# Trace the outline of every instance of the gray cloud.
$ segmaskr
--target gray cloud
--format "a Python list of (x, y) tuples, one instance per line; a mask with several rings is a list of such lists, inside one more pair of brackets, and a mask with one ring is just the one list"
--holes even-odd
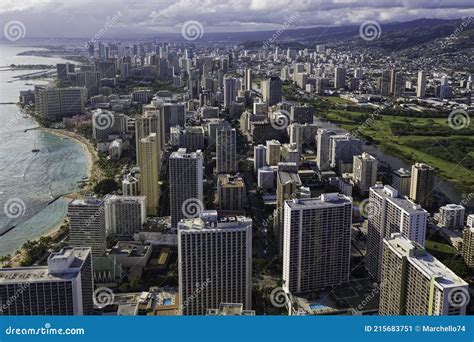
[(359, 24), (366, 20), (376, 20), (381, 22), (404, 21), (420, 18), (429, 18), (452, 19), (473, 15), (472, 0), (333, 0), (174, 0), (110, 0), (99, 2), (95, 0), (3, 0), (0, 4), (0, 19), (2, 23), (12, 20), (20, 20), (26, 27), (28, 37), (70, 37), (85, 38), (93, 36), (115, 15), (120, 12), (120, 19), (104, 33), (103, 37), (118, 37), (122, 35), (147, 35), (162, 32), (179, 32), (182, 24), (190, 19), (200, 21), (207, 32), (267, 30), (278, 28), (290, 16), (297, 12), (300, 14), (293, 27), (324, 26)]

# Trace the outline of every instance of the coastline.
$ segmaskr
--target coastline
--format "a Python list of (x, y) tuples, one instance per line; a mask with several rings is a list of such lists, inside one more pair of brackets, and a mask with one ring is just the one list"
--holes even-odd
[[(95, 166), (98, 159), (97, 151), (89, 140), (78, 133), (62, 129), (57, 129), (42, 127), (40, 126), (35, 129), (60, 137), (73, 140), (81, 146), (85, 153), (87, 161), (87, 173), (88, 179), (83, 188), (77, 191), (66, 194), (60, 197), (72, 200), (86, 195), (92, 191), (92, 185), (103, 178), (103, 174), (99, 167)], [(61, 228), (66, 223), (67, 217), (66, 214), (61, 220), (61, 221), (51, 227), (44, 233), (33, 238), (32, 241), (36, 241), (43, 237), (51, 237), (54, 241), (59, 237)], [(13, 254), (9, 264), (10, 267), (19, 267), (22, 260), (23, 260), (25, 251), (21, 246), (14, 255)]]

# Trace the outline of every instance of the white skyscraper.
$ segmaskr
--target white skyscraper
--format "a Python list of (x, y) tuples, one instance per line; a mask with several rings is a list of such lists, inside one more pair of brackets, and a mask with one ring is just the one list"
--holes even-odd
[(171, 219), (172, 227), (177, 227), (177, 223), (183, 218), (188, 218), (197, 215), (203, 208), (203, 156), (201, 151), (187, 153), (186, 149), (180, 149), (176, 152), (173, 152), (169, 159), (169, 181), (170, 191), (169, 189)]
[(223, 128), (217, 130), (216, 149), (216, 169), (217, 173), (234, 173), (237, 171), (236, 156), (236, 130), (232, 128)]
[(283, 286), (285, 290), (294, 293), (311, 291), (341, 284), (349, 280), (352, 213), (352, 202), (351, 198), (341, 194), (322, 194), (319, 198), (299, 199), (286, 201), (284, 207), (283, 274)]
[(424, 71), (420, 71), (418, 72), (417, 87), (417, 97), (419, 98), (423, 98), (425, 97), (426, 89), (426, 72)]
[(108, 195), (104, 198), (106, 215), (105, 216), (107, 234), (124, 234), (131, 235), (140, 230), (146, 220), (146, 198), (141, 196), (126, 196)]
[(391, 236), (392, 233), (400, 233), (405, 237), (424, 246), (428, 213), (422, 207), (407, 199), (400, 197), (397, 191), (393, 187), (377, 184), (369, 190), (369, 197), (367, 251), (366, 264), (368, 270), (375, 278), (380, 279), (380, 268), (382, 257), (382, 240)]
[(364, 152), (360, 155), (354, 156), (353, 161), (353, 179), (359, 190), (362, 194), (366, 194), (371, 186), (375, 185), (377, 178), (378, 162), (376, 158), (369, 154)]
[(106, 236), (105, 213), (104, 201), (93, 198), (87, 198), (82, 200), (77, 199), (70, 202), (68, 206), (69, 230), (69, 245), (73, 247), (91, 247), (93, 256), (100, 256), (104, 253), (106, 246)]
[(465, 315), (469, 297), (468, 284), (442, 263), (431, 255), (420, 245), (403, 237), (399, 232), (383, 239), (383, 253), (381, 277), (379, 315), (414, 315), (421, 316), (444, 315)]
[(252, 281), (252, 219), (240, 216), (234, 217), (219, 217), (215, 211), (204, 211), (200, 218), (184, 220), (178, 224), (178, 262), (180, 305), (183, 315), (205, 315), (208, 308), (216, 308), (222, 303), (242, 303), (245, 309), (251, 309)]
[(37, 266), (14, 268), (0, 268), (0, 274), (0, 316), (22, 316), (41, 315), (45, 316), (88, 315), (94, 315), (93, 298), (93, 278), (91, 249), (84, 247), (78, 248), (64, 248), (60, 251), (51, 253), (47, 261), (47, 266)]

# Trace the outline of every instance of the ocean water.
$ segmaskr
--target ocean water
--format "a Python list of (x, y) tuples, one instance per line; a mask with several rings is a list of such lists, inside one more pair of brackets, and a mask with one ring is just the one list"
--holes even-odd
[[(12, 254), (25, 242), (36, 238), (47, 232), (50, 228), (63, 221), (66, 212), (68, 200), (61, 199), (49, 204), (55, 197), (79, 190), (79, 182), (87, 173), (87, 158), (81, 145), (72, 140), (63, 138), (38, 130), (23, 131), (39, 126), (33, 119), (24, 117), (16, 105), (0, 104), (0, 234), (13, 226), (16, 226), (0, 238), (0, 255)], [(32, 48), (4, 45), (0, 45), (0, 103), (17, 102), (20, 90), (32, 89), (33, 85), (46, 83), (45, 81), (27, 80), (16, 80), (11, 77), (33, 72), (29, 70), (17, 71), (5, 70), (4, 66), (12, 64), (54, 64), (65, 61), (60, 59), (29, 56), (15, 56), (22, 51), (31, 50)], [(33, 153), (31, 149), (39, 149), (40, 153)]]

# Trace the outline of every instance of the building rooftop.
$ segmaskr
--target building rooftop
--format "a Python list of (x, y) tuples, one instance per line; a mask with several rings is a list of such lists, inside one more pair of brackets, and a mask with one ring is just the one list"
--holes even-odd
[(185, 148), (180, 148), (178, 151), (174, 152), (171, 154), (170, 159), (193, 159), (202, 157), (202, 154), (201, 150), (197, 150), (196, 152), (187, 152), (187, 149)]
[(178, 224), (178, 230), (205, 230), (214, 229), (212, 230), (221, 229), (225, 229), (246, 228), (252, 225), (252, 219), (244, 216), (219, 216), (217, 212), (212, 210), (202, 211), (201, 217), (197, 218), (185, 219), (181, 220)]
[(218, 176), (218, 182), (221, 186), (230, 187), (244, 187), (245, 185), (243, 178), (239, 175), (235, 176), (228, 174), (222, 174)]
[(374, 186), (370, 188), (370, 189), (381, 197), (385, 197), (389, 201), (395, 205), (405, 212), (409, 214), (424, 213), (428, 212), (418, 204), (410, 200), (406, 197), (400, 197), (398, 191), (392, 187), (387, 185), (384, 186), (379, 183)]
[(107, 195), (104, 199), (104, 201), (111, 201), (117, 203), (141, 203), (145, 201), (146, 197), (144, 196), (125, 196), (111, 195)]
[(465, 210), (465, 207), (461, 205), (455, 204), (447, 204), (447, 205), (440, 207), (440, 209), (445, 210)]
[(429, 279), (433, 278), (437, 287), (441, 289), (466, 285), (468, 284), (442, 263), (426, 251), (424, 247), (403, 237), (400, 233), (394, 233), (390, 238), (384, 239), (384, 243), (396, 253), (403, 257), (407, 257), (408, 261)]
[(0, 268), (0, 285), (12, 283), (26, 282), (28, 283), (37, 282), (60, 281), (73, 279), (80, 273), (82, 265), (91, 252), (91, 248), (74, 248), (65, 248), (56, 253), (52, 253), (48, 259), (48, 266), (39, 266), (12, 268)]
[(393, 172), (397, 175), (401, 177), (410, 177), (411, 175), (411, 171), (408, 170), (403, 168), (401, 168)]
[(304, 209), (318, 207), (330, 207), (347, 205), (348, 204), (352, 206), (352, 198), (348, 196), (338, 193), (326, 193), (328, 194), (323, 194), (319, 197), (316, 198), (298, 199), (289, 200), (285, 202), (291, 209)]
[(282, 184), (294, 183), (298, 185), (301, 185), (302, 183), (298, 173), (289, 172), (283, 171), (278, 171), (277, 173), (278, 175), (279, 183)]
[(75, 199), (71, 201), (69, 205), (76, 206), (98, 206), (102, 205), (104, 201), (102, 199), (92, 198), (86, 198), (82, 199)]

